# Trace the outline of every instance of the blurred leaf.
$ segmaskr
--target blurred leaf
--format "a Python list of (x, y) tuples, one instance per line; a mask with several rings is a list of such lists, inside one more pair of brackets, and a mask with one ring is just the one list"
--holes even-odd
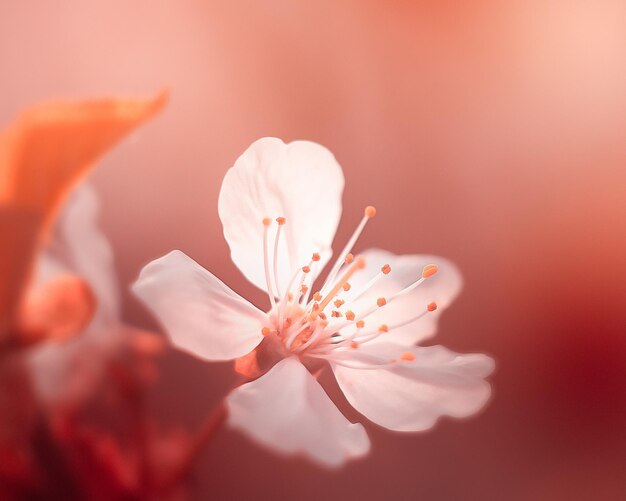
[(52, 102), (36, 106), (22, 113), (9, 128), (0, 134), (0, 243), (0, 339), (8, 334), (14, 325), (15, 315), (29, 277), (37, 247), (41, 243), (69, 192), (87, 173), (99, 157), (139, 125), (160, 111), (167, 101), (167, 93), (162, 93), (151, 100), (124, 99), (106, 99), (77, 102)]

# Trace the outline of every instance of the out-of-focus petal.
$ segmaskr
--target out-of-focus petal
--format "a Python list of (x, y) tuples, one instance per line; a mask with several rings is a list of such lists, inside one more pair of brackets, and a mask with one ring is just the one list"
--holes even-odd
[(341, 413), (333, 403), (316, 380), (296, 358), (287, 358), (278, 363), (265, 375), (234, 390), (227, 398), (227, 402), (230, 424), (261, 444), (280, 453), (288, 455), (300, 454), (326, 466), (339, 466), (349, 459), (365, 455), (369, 449), (369, 440), (362, 425), (350, 423)]
[(52, 232), (49, 241), (40, 256), (37, 268), (37, 283), (43, 283), (63, 273), (75, 273), (87, 281), (97, 299), (97, 312), (94, 321), (109, 325), (119, 322), (120, 316), (120, 297), (111, 245), (100, 229), (98, 222), (100, 210), (99, 202), (95, 190), (88, 184), (82, 183), (71, 194)]
[(375, 346), (365, 345), (345, 356), (343, 361), (354, 365), (397, 361), (389, 367), (378, 369), (361, 369), (349, 368), (336, 363), (330, 363), (340, 387), (353, 407), (373, 422), (391, 430), (404, 431), (421, 431), (431, 428), (442, 415), (460, 418), (475, 414), (487, 401), (491, 392), (490, 384), (484, 380), (494, 369), (494, 360), (483, 354), (457, 354), (439, 346), (413, 348), (407, 351), (406, 347), (389, 344), (380, 344)]
[[(366, 268), (354, 274), (350, 281), (352, 288), (341, 296), (357, 314), (376, 304), (378, 298), (383, 297), (388, 298), (411, 284), (421, 277), (424, 265), (433, 263), (438, 265), (438, 272), (408, 294), (390, 302), (365, 318), (366, 328), (376, 330), (382, 323), (390, 327), (405, 322), (425, 311), (429, 303), (433, 302), (437, 303), (437, 310), (428, 313), (418, 320), (398, 328), (391, 330), (379, 339), (408, 346), (422, 341), (435, 334), (438, 318), (443, 310), (456, 298), (462, 288), (462, 278), (456, 266), (445, 258), (429, 255), (398, 255), (379, 249), (371, 249), (359, 254), (365, 259)], [(391, 265), (391, 271), (354, 302), (353, 299), (368, 281), (378, 273), (385, 264)], [(346, 333), (353, 331), (352, 327), (347, 329)], [(380, 342), (375, 339), (372, 343)]]
[(169, 337), (176, 346), (197, 356), (209, 360), (230, 360), (247, 354), (263, 340), (262, 330), (265, 314), (229, 288), (204, 268), (180, 251), (173, 251), (150, 263), (144, 267), (133, 287), (134, 292), (160, 321)]
[(20, 345), (29, 345), (41, 341), (62, 341), (80, 333), (91, 321), (97, 306), (95, 298), (89, 286), (82, 278), (71, 275), (63, 275), (47, 282), (41, 287), (31, 288), (20, 308), (19, 341)]
[(282, 228), (278, 256), (278, 277), (280, 292), (284, 293), (291, 277), (298, 268), (308, 264), (314, 251), (320, 253), (322, 258), (312, 273), (318, 273), (331, 256), (330, 249), (341, 214), (341, 199), (344, 183), (342, 170), (330, 151), (318, 144), (305, 141), (297, 141), (286, 144), (278, 138), (263, 138), (255, 142), (240, 156), (224, 178), (219, 198), (219, 213), (233, 261), (250, 281), (261, 289), (266, 290), (263, 256), (263, 218), (271, 218), (272, 224), (269, 229), (270, 256), (273, 255), (274, 240), (277, 227), (275, 217), (286, 217), (286, 223)]

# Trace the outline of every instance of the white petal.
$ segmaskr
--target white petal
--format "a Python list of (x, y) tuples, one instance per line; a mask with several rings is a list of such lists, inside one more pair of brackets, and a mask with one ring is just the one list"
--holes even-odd
[(286, 144), (276, 138), (263, 138), (253, 143), (235, 163), (225, 176), (219, 198), (218, 209), (233, 261), (250, 281), (263, 290), (267, 290), (263, 260), (263, 218), (269, 217), (273, 220), (269, 230), (270, 259), (273, 254), (274, 241), (277, 225), (274, 220), (278, 217), (286, 217), (286, 222), (281, 231), (281, 244), (279, 248), (278, 271), (280, 292), (284, 294), (289, 281), (295, 271), (309, 262), (314, 252), (319, 252), (322, 258), (314, 272), (319, 272), (331, 256), (330, 249), (341, 214), (341, 199), (344, 183), (342, 170), (330, 151), (318, 144), (305, 141), (296, 141)]
[(409, 362), (400, 360), (401, 354), (407, 351), (405, 347), (388, 344), (380, 344), (375, 346), (363, 346), (353, 352), (351, 363), (359, 363), (361, 357), (374, 356), (381, 362), (392, 360), (399, 361), (386, 369), (354, 369), (331, 363), (336, 378), (348, 401), (361, 413), (373, 422), (391, 430), (404, 431), (421, 431), (432, 427), (439, 418), (444, 415), (459, 418), (466, 417), (477, 412), (488, 400), (491, 390), (489, 383), (483, 379), (493, 371), (494, 363), (492, 359), (482, 354), (456, 354), (440, 346), (416, 347), (410, 350), (416, 360)]
[[(375, 304), (379, 297), (389, 298), (395, 293), (407, 287), (421, 277), (423, 266), (433, 263), (438, 265), (439, 269), (435, 275), (429, 278), (410, 293), (391, 302), (365, 318), (366, 328), (376, 330), (380, 325), (385, 324), (390, 327), (403, 323), (425, 311), (429, 303), (433, 302), (437, 303), (437, 310), (428, 314), (416, 321), (392, 330), (384, 335), (385, 341), (406, 345), (412, 345), (428, 338), (435, 334), (437, 321), (441, 313), (458, 295), (462, 286), (462, 278), (456, 266), (446, 259), (430, 255), (398, 255), (378, 249), (371, 249), (362, 253), (366, 263), (366, 268), (355, 273), (350, 281), (352, 288), (340, 298), (346, 300), (346, 307), (357, 313), (366, 310)], [(353, 299), (367, 282), (376, 275), (385, 264), (391, 265), (391, 271), (354, 302)], [(355, 329), (349, 328), (343, 332), (349, 333)]]
[(263, 338), (261, 331), (265, 314), (237, 294), (197, 263), (180, 251), (173, 251), (144, 267), (133, 287), (134, 292), (161, 322), (172, 343), (182, 349), (207, 360), (229, 360), (245, 355), (255, 348)]
[(227, 398), (230, 424), (261, 444), (285, 455), (303, 454), (324, 465), (337, 467), (349, 459), (365, 455), (369, 449), (369, 440), (362, 425), (350, 423), (334, 405), (317, 381), (296, 358), (287, 358), (278, 363), (265, 375), (234, 390)]
[(99, 201), (93, 188), (87, 184), (81, 184), (70, 196), (54, 228), (50, 242), (39, 257), (37, 282), (45, 282), (62, 273), (76, 274), (88, 282), (97, 299), (98, 307), (93, 323), (104, 322), (108, 325), (118, 323), (120, 316), (120, 299), (111, 246), (99, 227), (97, 222), (99, 215)]

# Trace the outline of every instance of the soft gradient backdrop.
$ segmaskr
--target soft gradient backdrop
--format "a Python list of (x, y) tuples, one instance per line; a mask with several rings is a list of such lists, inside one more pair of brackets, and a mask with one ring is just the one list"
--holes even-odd
[[(492, 402), (480, 416), (461, 423), (445, 419), (431, 433), (410, 435), (388, 433), (371, 424), (373, 448), (369, 458), (332, 473), (302, 461), (279, 459), (225, 429), (203, 455), (196, 474), (197, 499), (513, 499), (618, 499), (626, 490), (626, 126), (626, 5), (623, 1), (432, 2), (406, 1), (135, 1), (28, 1), (0, 5), (0, 122), (3, 126), (25, 105), (55, 97), (71, 98), (117, 94), (148, 95), (165, 86), (173, 92), (167, 112), (109, 155), (92, 176), (103, 202), (103, 225), (114, 246), (120, 279), (127, 286), (146, 262), (178, 247), (263, 307), (263, 298), (232, 265), (217, 214), (217, 198), (224, 172), (254, 139), (268, 135), (315, 140), (331, 148), (344, 168), (347, 182), (338, 245), (346, 241), (367, 204), (376, 205), (379, 214), (366, 231), (358, 247), (381, 246), (398, 253), (437, 253), (457, 262), (467, 282), (459, 301), (444, 315), (437, 341), (457, 351), (486, 351), (497, 359)], [(196, 426), (236, 381), (229, 364), (204, 364), (174, 352), (166, 360), (151, 406), (167, 421)], [(145, 310), (126, 292), (125, 317), (136, 325), (155, 326)]]

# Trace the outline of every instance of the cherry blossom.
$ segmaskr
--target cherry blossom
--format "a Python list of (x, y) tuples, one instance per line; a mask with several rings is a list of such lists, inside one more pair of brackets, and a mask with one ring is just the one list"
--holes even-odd
[(369, 452), (369, 440), (362, 425), (346, 419), (317, 381), (319, 371), (329, 366), (350, 405), (371, 421), (388, 429), (409, 432), (430, 429), (441, 416), (467, 417), (482, 408), (490, 396), (490, 384), (484, 380), (494, 368), (493, 359), (481, 354), (456, 354), (440, 346), (417, 346), (435, 333), (437, 318), (461, 290), (461, 277), (455, 266), (443, 258), (421, 255), (398, 256), (375, 248), (355, 255), (351, 252), (368, 223), (376, 216), (376, 208), (367, 206), (356, 229), (334, 261), (321, 286), (314, 287), (332, 255), (331, 246), (342, 211), (343, 172), (331, 152), (318, 144), (301, 140), (286, 144), (275, 138), (262, 138), (251, 145), (226, 174), (217, 206), (233, 261), (250, 281), (268, 293), (269, 307), (261, 311), (183, 253), (175, 250), (145, 266), (132, 290), (156, 316), (174, 345), (207, 361), (237, 360), (236, 368), (250, 380), (231, 392), (226, 400), (230, 424), (263, 445), (285, 454), (301, 454), (327, 466), (337, 466)]

